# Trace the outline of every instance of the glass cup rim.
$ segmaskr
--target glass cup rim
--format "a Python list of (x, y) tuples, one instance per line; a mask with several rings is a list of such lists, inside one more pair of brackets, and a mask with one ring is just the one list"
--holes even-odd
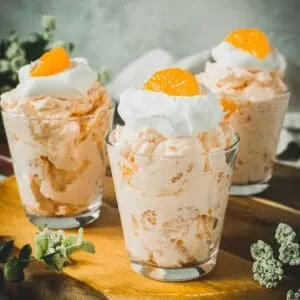
[[(198, 156), (207, 156), (208, 154), (225, 153), (229, 152), (237, 148), (239, 144), (240, 140), (240, 135), (236, 132), (234, 132), (234, 140), (231, 145), (228, 146), (228, 147), (210, 151), (209, 152), (201, 153), (202, 152), (196, 153), (196, 152), (192, 154), (186, 155), (185, 154), (181, 155), (173, 155), (155, 154), (151, 154), (151, 157), (155, 157), (171, 159), (186, 158), (190, 158)], [(150, 156), (146, 154), (140, 153), (139, 153), (120, 147), (109, 140), (110, 135), (112, 134), (115, 129), (113, 129), (107, 134), (105, 138), (105, 142), (106, 146), (110, 146), (120, 151), (130, 153), (137, 157), (144, 158), (149, 158)]]
[(95, 113), (90, 114), (81, 116), (61, 117), (49, 117), (33, 116), (35, 117), (30, 116), (22, 115), (24, 114), (19, 115), (15, 113), (9, 111), (5, 111), (0, 103), (0, 112), (4, 115), (20, 120), (38, 120), (57, 121), (69, 121), (83, 119), (89, 119), (93, 118), (98, 114), (101, 113), (111, 112), (113, 113), (115, 109), (115, 104), (116, 103), (112, 102), (112, 106), (110, 108), (106, 108), (99, 111), (98, 111), (96, 115)]

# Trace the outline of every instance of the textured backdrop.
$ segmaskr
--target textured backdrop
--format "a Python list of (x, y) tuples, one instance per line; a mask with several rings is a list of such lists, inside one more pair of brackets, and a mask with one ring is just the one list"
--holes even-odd
[[(286, 56), (293, 66), (293, 76), (300, 77), (297, 73), (300, 67), (300, 0), (184, 0), (62, 0), (0, 0), (0, 36), (5, 35), (14, 27), (22, 36), (40, 29), (40, 22), (42, 14), (52, 14), (56, 16), (58, 25), (57, 38), (76, 42), (75, 55), (86, 56), (97, 67), (105, 65), (115, 73), (128, 63), (131, 59), (151, 48), (156, 47), (164, 48), (178, 57), (200, 51), (211, 47), (218, 43), (226, 33), (236, 27), (247, 26), (258, 26), (268, 33), (273, 43)], [(292, 106), (297, 106), (294, 99)]]

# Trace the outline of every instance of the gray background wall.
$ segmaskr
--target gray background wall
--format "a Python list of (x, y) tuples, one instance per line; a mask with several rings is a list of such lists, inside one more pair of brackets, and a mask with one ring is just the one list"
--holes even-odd
[(154, 47), (164, 48), (179, 57), (209, 48), (218, 43), (226, 33), (236, 27), (253, 26), (259, 27), (268, 33), (273, 43), (287, 58), (293, 66), (293, 76), (300, 77), (300, 73), (297, 73), (300, 67), (300, 0), (166, 0), (34, 0), (0, 0), (0, 37), (5, 35), (14, 27), (22, 36), (40, 29), (40, 17), (44, 14), (51, 14), (56, 15), (58, 24), (57, 37), (61, 39), (77, 42), (74, 54), (85, 56), (97, 67), (105, 65), (115, 73), (128, 63), (131, 59)]

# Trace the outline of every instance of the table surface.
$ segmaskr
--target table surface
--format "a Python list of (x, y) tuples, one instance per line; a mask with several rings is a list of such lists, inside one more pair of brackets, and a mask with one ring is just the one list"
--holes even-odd
[[(199, 299), (285, 299), (285, 294), (288, 289), (299, 287), (300, 273), (293, 273), (291, 277), (285, 279), (278, 289), (268, 290), (261, 287), (252, 279), (249, 246), (258, 239), (269, 240), (273, 237), (275, 228), (279, 222), (285, 222), (295, 226), (300, 226), (300, 206), (299, 191), (300, 171), (295, 169), (276, 165), (272, 188), (260, 197), (230, 197), (220, 252), (216, 268), (205, 278), (183, 283), (167, 283), (150, 280), (139, 275), (130, 269), (124, 245), (112, 180), (110, 177), (106, 177), (104, 202), (100, 218), (85, 229), (85, 237), (96, 244), (96, 254), (77, 253), (73, 255), (76, 263), (65, 268), (65, 274), (59, 275), (48, 270), (43, 264), (37, 263), (28, 268), (25, 281), (13, 291), (22, 295), (34, 295), (38, 299), (67, 299), (75, 297), (79, 299), (99, 299), (103, 298), (114, 299), (185, 299), (193, 297)], [(7, 239), (14, 239), (17, 247), (21, 247), (24, 243), (31, 243), (36, 229), (33, 225), (26, 220), (20, 202), (18, 192), (14, 176), (0, 183), (0, 236)]]

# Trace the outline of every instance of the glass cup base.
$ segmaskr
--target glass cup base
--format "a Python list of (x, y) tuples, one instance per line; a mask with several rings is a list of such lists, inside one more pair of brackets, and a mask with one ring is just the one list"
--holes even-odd
[(211, 271), (212, 271), (216, 263), (216, 259), (217, 253), (215, 255), (205, 262), (194, 266), (189, 267), (177, 268), (164, 268), (152, 266), (147, 265), (135, 262), (131, 262), (131, 266), (133, 270), (140, 274), (144, 276), (155, 280), (164, 281), (174, 282), (179, 281), (188, 281), (196, 279), (202, 277), (206, 275)]
[(31, 214), (27, 212), (26, 214), (30, 222), (35, 225), (42, 228), (46, 226), (50, 229), (69, 229), (82, 227), (87, 225), (93, 222), (99, 218), (100, 214), (100, 205), (96, 205), (98, 206), (90, 210), (78, 215), (65, 217), (55, 217), (39, 216)]
[(269, 179), (256, 183), (250, 184), (243, 184), (239, 185), (235, 184), (232, 184), (230, 191), (230, 195), (235, 196), (245, 196), (256, 195), (261, 193), (268, 189), (269, 185), (269, 180), (271, 178), (267, 178)]

